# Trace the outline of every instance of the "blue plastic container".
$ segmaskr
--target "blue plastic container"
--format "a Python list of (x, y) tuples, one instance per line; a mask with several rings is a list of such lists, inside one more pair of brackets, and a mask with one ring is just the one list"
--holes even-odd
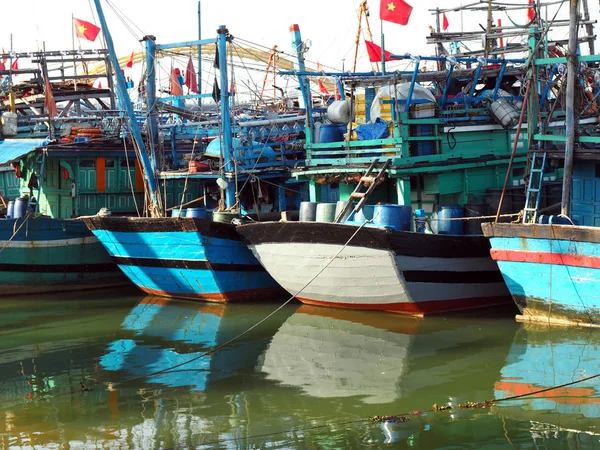
[(401, 231), (411, 231), (412, 214), (412, 210), (411, 206), (395, 205), (384, 205), (375, 205), (373, 211), (373, 223), (379, 226), (389, 227)]
[(427, 217), (426, 213), (424, 209), (416, 209), (415, 212), (414, 222), (415, 224), (415, 232), (421, 233), (425, 233), (427, 229)]
[[(428, 141), (415, 141), (411, 143), (411, 156), (421, 156), (430, 155), (434, 153), (434, 140)], [(411, 127), (411, 135), (417, 137), (428, 137), (433, 136), (433, 125), (416, 125)]]
[(9, 201), (7, 205), (6, 219), (7, 218), (13, 218), (14, 214), (14, 201)]
[(464, 235), (464, 230), (465, 226), (463, 220), (439, 220), (442, 219), (449, 219), (464, 218), (464, 207), (459, 205), (437, 205), (435, 209), (435, 219), (439, 219), (435, 221), (437, 232), (437, 234), (458, 235)]
[(171, 217), (186, 217), (186, 209), (174, 208), (171, 211)]
[(320, 128), (319, 141), (320, 143), (324, 143), (339, 142), (344, 141), (344, 135), (347, 131), (347, 124), (321, 124)]
[(187, 209), (185, 213), (185, 217), (192, 218), (206, 219), (208, 218), (208, 214), (205, 208), (187, 208)]
[(26, 216), (27, 209), (28, 205), (28, 199), (26, 198), (20, 197), (15, 200), (14, 204), (14, 208), (13, 217), (16, 218), (21, 218)]
[(374, 209), (374, 205), (364, 205), (361, 209), (361, 210), (356, 213), (352, 219), (353, 221), (361, 223), (361, 224), (367, 220), (369, 220), (373, 219)]

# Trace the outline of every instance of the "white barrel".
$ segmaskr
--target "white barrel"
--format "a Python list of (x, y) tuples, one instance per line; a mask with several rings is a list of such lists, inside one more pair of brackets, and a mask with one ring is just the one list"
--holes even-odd
[(520, 115), (518, 109), (514, 106), (512, 102), (501, 97), (494, 101), (490, 106), (490, 113), (495, 119), (503, 128), (508, 129), (514, 127), (518, 123)]
[(351, 102), (348, 100), (339, 100), (332, 102), (329, 106), (327, 110), (327, 114), (328, 118), (332, 123), (339, 124), (348, 124), (351, 120)]
[(17, 114), (10, 112), (2, 112), (2, 134), (5, 136), (17, 136)]

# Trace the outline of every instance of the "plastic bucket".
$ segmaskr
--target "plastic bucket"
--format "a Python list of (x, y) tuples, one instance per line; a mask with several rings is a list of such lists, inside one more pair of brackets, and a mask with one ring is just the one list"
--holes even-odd
[(21, 218), (26, 216), (27, 208), (28, 204), (28, 200), (29, 199), (20, 197), (15, 200), (14, 205), (13, 217), (16, 218)]
[(318, 203), (316, 209), (316, 222), (326, 222), (330, 223), (334, 221), (336, 216), (336, 203)]
[(358, 222), (362, 223), (361, 224), (367, 220), (369, 220), (373, 219), (374, 209), (375, 205), (364, 205), (361, 209), (361, 210), (356, 213), (353, 219), (353, 221)]
[(185, 213), (185, 217), (192, 218), (206, 219), (208, 218), (208, 214), (205, 208), (188, 208)]
[(464, 218), (464, 207), (459, 205), (436, 205), (434, 216), (435, 216), (434, 224), (435, 230), (437, 234), (458, 235), (463, 235), (465, 226), (464, 224), (465, 220), (446, 220), (450, 219)]
[(186, 209), (174, 208), (171, 211), (171, 217), (185, 217), (186, 215)]
[(299, 221), (314, 222), (316, 219), (316, 214), (317, 202), (301, 202), (300, 207), (299, 217)]
[(390, 227), (400, 231), (410, 231), (412, 219), (412, 210), (411, 206), (397, 205), (375, 205), (373, 211), (373, 223), (380, 226)]
[(6, 219), (7, 218), (13, 218), (14, 214), (14, 201), (9, 201), (7, 205)]
[(324, 143), (339, 142), (344, 141), (344, 135), (347, 131), (347, 124), (321, 124), (319, 138), (319, 143)]
[[(489, 206), (486, 202), (482, 204), (469, 204), (464, 206), (464, 216), (468, 218), (474, 218), (484, 216), (489, 216)], [(465, 221), (464, 229), (464, 233), (468, 235), (481, 235), (482, 231), (481, 224), (484, 222), (489, 222), (492, 220), (488, 218), (489, 219), (474, 219)]]

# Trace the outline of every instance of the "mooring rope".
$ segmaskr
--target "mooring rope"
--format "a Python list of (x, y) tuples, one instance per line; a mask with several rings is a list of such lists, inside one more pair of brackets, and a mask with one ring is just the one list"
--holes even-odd
[[(21, 225), (15, 230), (14, 226), (13, 229), (13, 234), (3, 247), (0, 249), (0, 253), (7, 247), (16, 236), (20, 230), (26, 223), (31, 216), (28, 212), (25, 218), (25, 219)], [(18, 217), (15, 222), (15, 228), (18, 221)]]

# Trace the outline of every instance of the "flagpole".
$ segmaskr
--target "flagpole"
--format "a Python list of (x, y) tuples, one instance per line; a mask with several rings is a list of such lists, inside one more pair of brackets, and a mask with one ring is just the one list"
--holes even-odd
[[(76, 55), (73, 55), (73, 59), (74, 79), (74, 90), (77, 91), (77, 78), (76, 59)], [(72, 46), (74, 52), (75, 50), (75, 33), (74, 16), (72, 12), (72, 21), (71, 19), (72, 27)]]
[[(198, 91), (200, 93), (202, 93), (202, 46), (198, 45), (197, 51), (198, 71), (197, 77)], [(198, 0), (198, 39), (202, 41), (201, 24), (201, 2), (202, 1)], [(202, 97), (198, 97), (198, 105), (202, 110)]]
[(386, 74), (385, 53), (385, 39), (383, 31), (383, 20), (380, 19), (381, 39), (381, 51), (382, 71), (382, 75)]

